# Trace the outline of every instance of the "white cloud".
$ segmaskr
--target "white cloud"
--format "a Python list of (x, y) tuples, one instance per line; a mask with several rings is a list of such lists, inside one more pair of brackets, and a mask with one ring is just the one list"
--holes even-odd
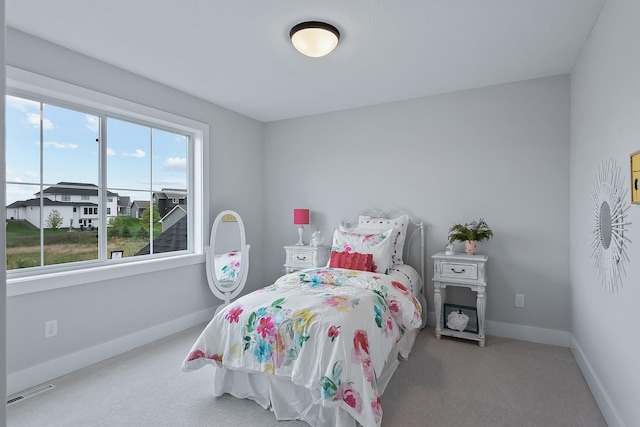
[(45, 141), (44, 143), (44, 147), (52, 147), (56, 149), (74, 149), (78, 148), (78, 144), (68, 143), (60, 143), (52, 141)]
[(13, 178), (10, 180), (13, 182), (24, 182), (21, 178), (17, 177)]
[(30, 100), (11, 96), (6, 96), (7, 106), (16, 110), (23, 112), (30, 110), (34, 110), (38, 111), (40, 108), (40, 103)]
[(27, 177), (30, 178), (36, 178), (40, 175), (38, 173), (31, 171), (27, 171), (23, 174)]
[(175, 179), (162, 179), (158, 180), (154, 180), (153, 182), (154, 186), (159, 186), (171, 188), (186, 188), (187, 184), (185, 180)]
[(139, 158), (144, 157), (146, 154), (143, 150), (139, 149), (135, 149), (137, 150), (133, 153), (123, 153), (124, 156), (127, 156)]
[[(39, 128), (40, 124), (40, 114), (38, 113), (27, 113), (25, 122), (35, 128)], [(50, 130), (54, 128), (54, 127), (53, 123), (49, 120), (47, 119), (43, 119), (42, 123), (43, 127), (43, 129), (48, 130)]]
[(90, 131), (94, 132), (98, 132), (99, 130), (99, 118), (95, 116), (86, 114), (85, 116), (87, 123), (86, 121), (86, 126)]
[(181, 171), (186, 170), (186, 158), (172, 157), (165, 159), (164, 166), (165, 168), (171, 170), (177, 170)]
[(107, 147), (107, 155), (110, 156), (115, 156), (116, 154), (116, 152), (114, 150), (109, 147)]

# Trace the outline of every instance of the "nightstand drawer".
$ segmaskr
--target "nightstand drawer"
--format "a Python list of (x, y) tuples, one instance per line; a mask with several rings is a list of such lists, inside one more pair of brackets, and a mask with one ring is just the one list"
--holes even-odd
[(286, 254), (284, 268), (284, 273), (290, 273), (302, 269), (324, 267), (328, 262), (331, 248), (327, 246), (305, 246), (291, 245), (284, 247)]
[(443, 262), (441, 264), (441, 275), (442, 277), (463, 279), (476, 280), (478, 279), (478, 268), (477, 264), (473, 263), (444, 262)]
[(289, 259), (287, 260), (287, 264), (294, 266), (304, 267), (305, 266), (313, 267), (313, 253), (307, 250), (292, 250), (288, 251)]

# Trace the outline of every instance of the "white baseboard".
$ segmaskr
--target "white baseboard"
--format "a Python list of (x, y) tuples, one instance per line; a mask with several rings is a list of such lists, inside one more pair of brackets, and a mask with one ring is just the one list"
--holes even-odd
[(609, 427), (626, 427), (618, 413), (609, 396), (585, 355), (577, 341), (573, 337), (571, 351), (594, 397), (606, 422)]
[(34, 386), (44, 383), (77, 370), (173, 334), (208, 321), (212, 318), (216, 307), (212, 307), (198, 312), (115, 339), (35, 366), (16, 372), (7, 375), (7, 395), (11, 395)]
[[(494, 321), (485, 321), (485, 334), (507, 338), (563, 347), (571, 347), (573, 342), (573, 337), (569, 332), (535, 327), (512, 324)], [(435, 312), (428, 312), (427, 321), (428, 326), (435, 326)]]

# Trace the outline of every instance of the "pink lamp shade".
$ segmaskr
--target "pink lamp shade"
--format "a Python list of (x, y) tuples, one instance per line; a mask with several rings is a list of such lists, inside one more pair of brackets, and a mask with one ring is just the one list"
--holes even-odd
[(297, 225), (308, 225), (309, 223), (310, 213), (309, 209), (294, 209), (294, 224)]

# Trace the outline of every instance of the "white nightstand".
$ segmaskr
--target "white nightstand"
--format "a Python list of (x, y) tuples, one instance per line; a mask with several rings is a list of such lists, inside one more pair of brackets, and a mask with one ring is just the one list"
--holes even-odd
[[(485, 344), (485, 333), (484, 329), (486, 305), (486, 287), (487, 283), (486, 272), (486, 263), (489, 258), (485, 255), (470, 255), (464, 254), (446, 255), (443, 251), (432, 256), (434, 260), (434, 307), (436, 315), (436, 324), (435, 333), (437, 340), (443, 335), (474, 340), (478, 341), (482, 348)], [(446, 286), (466, 287), (477, 293), (476, 307), (478, 319), (478, 334), (443, 328), (443, 303), (446, 299)]]
[(329, 260), (330, 252), (330, 247), (326, 246), (312, 246), (293, 245), (289, 246), (284, 246), (286, 257), (284, 268), (285, 273), (290, 273), (301, 269), (322, 267), (326, 266)]

